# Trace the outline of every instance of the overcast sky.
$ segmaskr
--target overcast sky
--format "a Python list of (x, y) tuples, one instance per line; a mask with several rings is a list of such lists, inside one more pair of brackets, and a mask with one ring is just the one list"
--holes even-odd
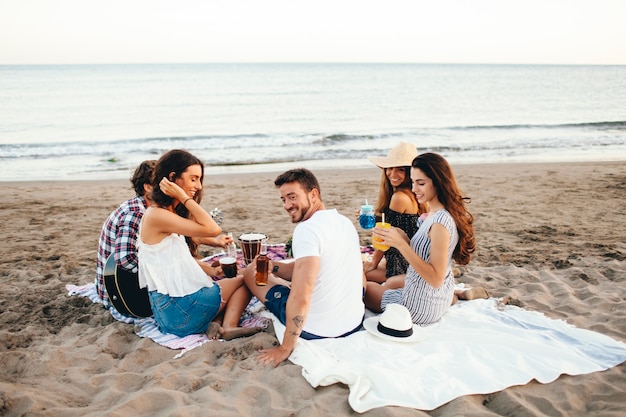
[(626, 0), (429, 0), (331, 0), (302, 1), (294, 0), (108, 0), (0, 0), (0, 64), (156, 63), (175, 62), (381, 62), (579, 64), (626, 64)]

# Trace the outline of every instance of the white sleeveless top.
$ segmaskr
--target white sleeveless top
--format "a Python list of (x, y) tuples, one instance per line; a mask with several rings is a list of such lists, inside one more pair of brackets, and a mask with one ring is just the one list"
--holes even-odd
[(176, 234), (171, 234), (156, 244), (145, 244), (138, 236), (137, 247), (138, 251), (139, 267), (138, 277), (140, 288), (147, 287), (149, 291), (155, 291), (177, 297), (181, 297), (194, 293), (204, 287), (212, 287), (214, 284), (212, 280), (203, 270), (191, 254), (183, 236)]

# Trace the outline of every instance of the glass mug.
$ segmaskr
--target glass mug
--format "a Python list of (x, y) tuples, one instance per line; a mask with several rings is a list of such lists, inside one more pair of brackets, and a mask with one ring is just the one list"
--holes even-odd
[(236, 258), (227, 256), (220, 259), (219, 258), (219, 262), (225, 277), (228, 278), (232, 278), (237, 275), (237, 271)]

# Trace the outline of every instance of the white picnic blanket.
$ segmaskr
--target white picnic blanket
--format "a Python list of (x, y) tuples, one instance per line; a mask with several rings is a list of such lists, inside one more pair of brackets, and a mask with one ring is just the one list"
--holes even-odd
[[(342, 383), (350, 387), (349, 404), (356, 411), (361, 413), (377, 407), (394, 405), (426, 410), (432, 410), (462, 395), (493, 393), (515, 385), (523, 385), (534, 379), (542, 383), (552, 382), (562, 374), (579, 375), (608, 369), (626, 361), (626, 344), (596, 332), (576, 328), (563, 321), (550, 319), (539, 313), (527, 311), (514, 306), (498, 307), (496, 299), (458, 302), (450, 308), (439, 323), (421, 329), (423, 340), (416, 343), (401, 343), (382, 339), (363, 330), (343, 339), (299, 340), (289, 360), (303, 367), (302, 375), (314, 387)], [(271, 313), (265, 312), (273, 320), (277, 336), (282, 341), (284, 327)]]

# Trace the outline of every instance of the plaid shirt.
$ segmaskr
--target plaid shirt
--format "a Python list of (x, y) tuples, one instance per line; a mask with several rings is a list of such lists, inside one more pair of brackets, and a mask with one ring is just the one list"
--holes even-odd
[(123, 203), (114, 211), (109, 216), (103, 225), (99, 241), (96, 271), (96, 278), (95, 282), (98, 295), (107, 308), (110, 304), (104, 285), (103, 272), (107, 259), (111, 253), (115, 252), (115, 256), (116, 264), (125, 269), (135, 273), (138, 271), (138, 261), (136, 244), (140, 221), (146, 209), (144, 197), (135, 197)]

